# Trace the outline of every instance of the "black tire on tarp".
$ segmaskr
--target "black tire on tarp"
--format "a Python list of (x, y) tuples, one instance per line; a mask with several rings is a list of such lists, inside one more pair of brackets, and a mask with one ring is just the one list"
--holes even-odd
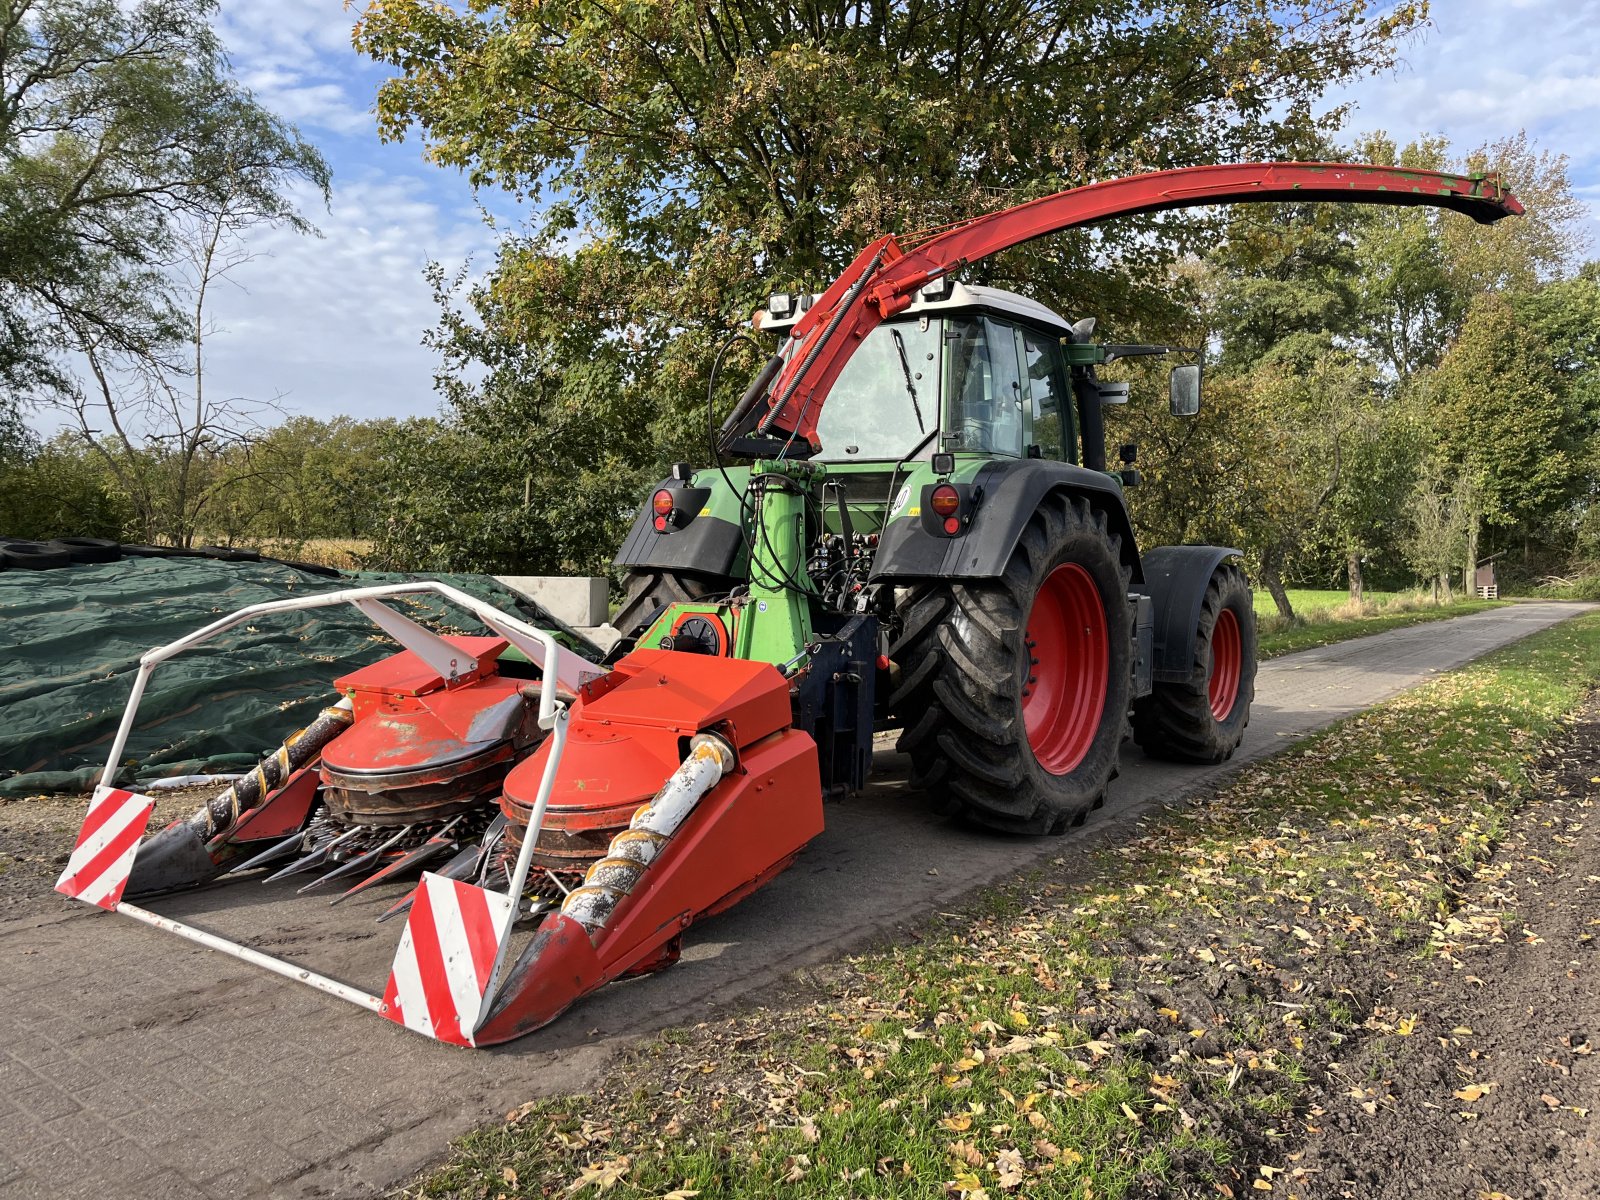
[(63, 537), (56, 540), (58, 544), (66, 547), (75, 563), (93, 564), (119, 561), (122, 556), (120, 544), (116, 540), (98, 538), (80, 537)]
[(308, 574), (325, 577), (339, 577), (345, 573), (339, 570), (325, 565), (292, 560), (270, 559), (261, 559), (265, 562), (276, 562)]
[(261, 562), (261, 555), (255, 551), (241, 548), (206, 545), (194, 547), (190, 553), (200, 556), (231, 562)]
[(1152, 693), (1134, 705), (1134, 738), (1149, 756), (1181, 762), (1219, 763), (1230, 757), (1238, 747), (1249, 719), (1257, 667), (1257, 640), (1253, 602), (1248, 582), (1239, 566), (1225, 563), (1214, 570), (1201, 606), (1190, 680), (1179, 682), (1155, 682)]
[(12, 542), (0, 551), (0, 559), (8, 567), (21, 569), (44, 570), (69, 567), (74, 563), (70, 551), (56, 542), (38, 543)]
[(137, 557), (168, 558), (182, 555), (183, 552), (173, 547), (148, 545), (144, 544), (122, 544), (120, 548), (123, 557)]
[[(1059, 493), (1046, 498), (1025, 528), (1002, 577), (995, 579), (921, 582), (906, 589), (896, 603), (902, 622), (889, 653), (898, 670), (890, 710), (904, 725), (899, 747), (912, 758), (912, 786), (927, 793), (938, 810), (998, 831), (1027, 834), (1062, 833), (1103, 803), (1109, 781), (1116, 774), (1131, 693), (1131, 616), (1126, 598), (1131, 573), (1105, 514), (1082, 498)], [(1059, 615), (1069, 611), (1040, 601), (1052, 595), (1062, 579), (1070, 588), (1087, 620), (1033, 628), (1045, 611)], [(1053, 690), (1083, 700), (1084, 707), (1054, 705), (1042, 718), (1035, 709)], [(1041, 656), (1064, 669), (1040, 686)], [(1075, 659), (1091, 665), (1075, 668), (1063, 647), (1093, 650)], [(1063, 728), (1069, 748), (1048, 731)]]

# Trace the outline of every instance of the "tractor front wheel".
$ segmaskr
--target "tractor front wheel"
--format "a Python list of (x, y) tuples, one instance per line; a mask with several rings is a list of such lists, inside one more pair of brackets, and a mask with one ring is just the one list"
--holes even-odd
[(1133, 725), (1135, 738), (1148, 755), (1182, 762), (1219, 763), (1229, 758), (1240, 744), (1254, 695), (1257, 644), (1252, 595), (1242, 570), (1225, 563), (1214, 570), (1202, 603), (1195, 639), (1191, 678), (1182, 682), (1155, 682), (1152, 693), (1135, 703)]
[(1127, 598), (1129, 573), (1104, 513), (1077, 496), (1049, 496), (1024, 531), (1001, 578), (991, 580), (931, 581), (905, 590), (897, 606), (902, 624), (890, 654), (899, 671), (891, 709), (905, 724), (899, 747), (911, 757), (913, 786), (930, 794), (939, 810), (996, 830), (1028, 834), (1063, 832), (1101, 804), (1117, 767), (1131, 691), (1131, 628)]

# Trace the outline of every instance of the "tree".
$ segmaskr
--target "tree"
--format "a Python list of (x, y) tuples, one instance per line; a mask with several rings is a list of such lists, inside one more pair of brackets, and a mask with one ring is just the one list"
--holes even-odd
[(85, 387), (73, 387), (65, 404), (86, 443), (93, 447), (130, 500), (146, 540), (164, 538), (178, 547), (191, 545), (208, 506), (236, 480), (219, 468), (229, 448), (245, 446), (261, 432), (260, 417), (273, 403), (217, 396), (208, 391), (204, 345), (214, 330), (208, 308), (213, 287), (254, 257), (243, 248), (242, 237), (251, 227), (279, 222), (309, 228), (282, 196), (291, 180), (316, 172), (321, 159), (296, 139), (287, 138), (270, 122), (244, 121), (215, 135), (220, 143), (234, 143), (234, 152), (218, 163), (231, 173), (209, 185), (210, 206), (179, 217), (169, 233), (183, 257), (167, 272), (167, 294), (174, 304), (183, 296), (187, 361), (182, 367), (144, 351), (128, 352), (95, 323), (68, 315), (69, 345), (84, 356), (91, 379)]
[(1499, 173), (1527, 208), (1523, 216), (1484, 227), (1430, 207), (1365, 209), (1357, 228), (1356, 252), (1365, 268), (1357, 278), (1368, 341), (1381, 363), (1400, 380), (1437, 364), (1460, 330), (1474, 298), (1485, 292), (1526, 290), (1563, 272), (1585, 245), (1581, 225), (1586, 210), (1573, 194), (1565, 156), (1535, 150), (1524, 132), (1486, 145), (1456, 158), (1445, 138), (1426, 138), (1400, 148), (1381, 131), (1358, 141), (1353, 152), (1363, 161), (1413, 168)]
[(257, 220), (303, 224), (284, 185), (292, 177), (327, 193), (328, 171), (322, 159), (294, 130), (263, 109), (234, 79), (209, 24), (216, 0), (0, 0), (0, 382), (8, 402), (72, 390), (56, 356), (71, 345), (92, 344), (104, 358), (139, 359), (168, 368), (182, 365), (173, 348), (188, 339), (189, 322), (168, 270), (187, 230), (223, 212), (251, 212)]
[(42, 540), (68, 535), (121, 538), (131, 516), (127, 504), (107, 482), (99, 463), (78, 440), (65, 433), (42, 445), (31, 443), (25, 450), (0, 451), (0, 534)]
[(1432, 437), (1442, 460), (1467, 481), (1471, 503), (1462, 559), (1469, 580), (1477, 558), (1479, 521), (1498, 527), (1541, 525), (1551, 520), (1586, 483), (1584, 469), (1592, 463), (1593, 413), (1585, 413), (1540, 329), (1520, 318), (1516, 305), (1507, 297), (1487, 292), (1475, 299), (1460, 334), (1429, 381), (1427, 391)]
[[(862, 243), (886, 230), (915, 231), (1122, 172), (1289, 153), (1315, 142), (1322, 127), (1312, 108), (1324, 88), (1392, 61), (1396, 40), (1423, 20), (1423, 4), (1402, 4), (1374, 16), (1365, 0), (1267, 6), (1251, 2), (971, 3), (888, 2), (835, 7), (793, 3), (567, 0), (497, 5), (370, 0), (355, 33), (358, 48), (396, 71), (378, 92), (379, 128), (388, 139), (421, 134), (431, 160), (522, 198), (536, 214), (526, 231), (506, 240), (485, 285), (487, 338), (533, 348), (555, 372), (602, 357), (615, 383), (603, 393), (604, 417), (648, 439), (637, 451), (658, 466), (677, 456), (702, 457), (706, 374), (717, 344), (775, 288), (819, 289)], [(1104, 333), (1182, 321), (1186, 296), (1164, 287), (1165, 267), (1196, 239), (1204, 214), (1123, 220), (1093, 236), (1052, 239), (979, 264), (968, 279), (1019, 287), (1046, 301), (1064, 296), (1099, 316)]]
[(436, 264), (429, 269), (443, 316), (426, 340), (444, 359), (437, 381), (447, 403), (445, 420), (406, 423), (389, 444), (386, 517), (377, 537), (377, 560), (398, 569), (603, 573), (621, 540), (653, 453), (645, 412), (629, 402), (621, 365), (627, 347), (606, 341), (564, 361), (546, 345), (507, 340), (491, 330), (504, 327), (494, 291), (481, 285), (466, 288), (462, 274), (450, 279)]

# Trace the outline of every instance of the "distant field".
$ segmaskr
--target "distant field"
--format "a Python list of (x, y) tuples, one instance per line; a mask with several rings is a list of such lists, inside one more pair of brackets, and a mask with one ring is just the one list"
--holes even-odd
[[(1348, 593), (1344, 590), (1322, 590), (1289, 588), (1288, 596), (1297, 616), (1309, 619), (1315, 613), (1322, 613), (1348, 603)], [(1276, 616), (1276, 607), (1271, 597), (1263, 587), (1256, 582), (1254, 594), (1255, 608), (1259, 617)], [(1365, 593), (1366, 602), (1377, 604), (1389, 602), (1403, 594), (1397, 592), (1369, 591)]]
[(358, 570), (363, 568), (372, 544), (369, 539), (349, 538), (315, 538), (306, 540), (284, 539), (266, 539), (252, 547), (269, 556), (318, 564), (341, 570)]

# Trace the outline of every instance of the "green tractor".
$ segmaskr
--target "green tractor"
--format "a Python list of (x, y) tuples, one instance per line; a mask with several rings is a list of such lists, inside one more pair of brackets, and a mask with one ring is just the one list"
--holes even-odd
[[(1138, 480), (1135, 446), (1122, 447), (1118, 469), (1107, 469), (1103, 406), (1128, 400), (1127, 384), (1100, 382), (1095, 368), (1114, 358), (1170, 352), (1171, 347), (1094, 345), (1092, 319), (1074, 324), (1029, 297), (956, 282), (961, 268), (1029, 239), (1119, 216), (1206, 204), (1283, 200), (1443, 206), (1487, 224), (1522, 209), (1497, 180), (1328, 162), (1195, 167), (1107, 181), (976, 218), (908, 249), (890, 235), (870, 244), (821, 296), (775, 295), (754, 325), (784, 340), (722, 425), (713, 469), (677, 465), (640, 512), (615, 561), (625, 574), (620, 651), (659, 648), (774, 663), (789, 679), (795, 726), (816, 739), (825, 793), (859, 789), (870, 766), (873, 731), (898, 727), (915, 784), (945, 811), (991, 829), (1022, 834), (1061, 833), (1103, 803), (1127, 732), (1152, 756), (1212, 764), (1232, 755), (1249, 720), (1257, 663), (1252, 596), (1233, 549), (1209, 545), (1138, 550), (1123, 491)], [(1200, 406), (1200, 366), (1189, 362), (1171, 371), (1171, 412), (1191, 416)]]
[[(1062, 832), (1103, 802), (1128, 726), (1149, 754), (1215, 763), (1234, 752), (1249, 718), (1255, 672), (1255, 629), (1250, 589), (1229, 547), (1165, 547), (1139, 555), (1123, 492), (1138, 479), (1133, 446), (1122, 447), (1120, 469), (1107, 471), (1102, 407), (1127, 399), (1127, 385), (1098, 381), (1095, 368), (1112, 357), (1165, 352), (1166, 347), (1104, 347), (1089, 342), (1092, 320), (1073, 325), (1040, 303), (997, 289), (962, 285), (945, 276), (867, 334), (832, 385), (813, 453), (795, 457), (793, 442), (750, 466), (674, 470), (639, 513), (616, 561), (627, 569), (626, 597), (614, 623), (626, 636), (620, 648), (651, 647), (764, 660), (786, 669), (800, 720), (818, 742), (825, 789), (853, 791), (866, 780), (873, 730), (898, 727), (914, 780), (943, 810), (996, 830), (1030, 834)], [(817, 301), (812, 296), (774, 296), (758, 328), (787, 335)], [(1171, 410), (1182, 416), (1199, 407), (1199, 367), (1185, 364), (1171, 371)]]

